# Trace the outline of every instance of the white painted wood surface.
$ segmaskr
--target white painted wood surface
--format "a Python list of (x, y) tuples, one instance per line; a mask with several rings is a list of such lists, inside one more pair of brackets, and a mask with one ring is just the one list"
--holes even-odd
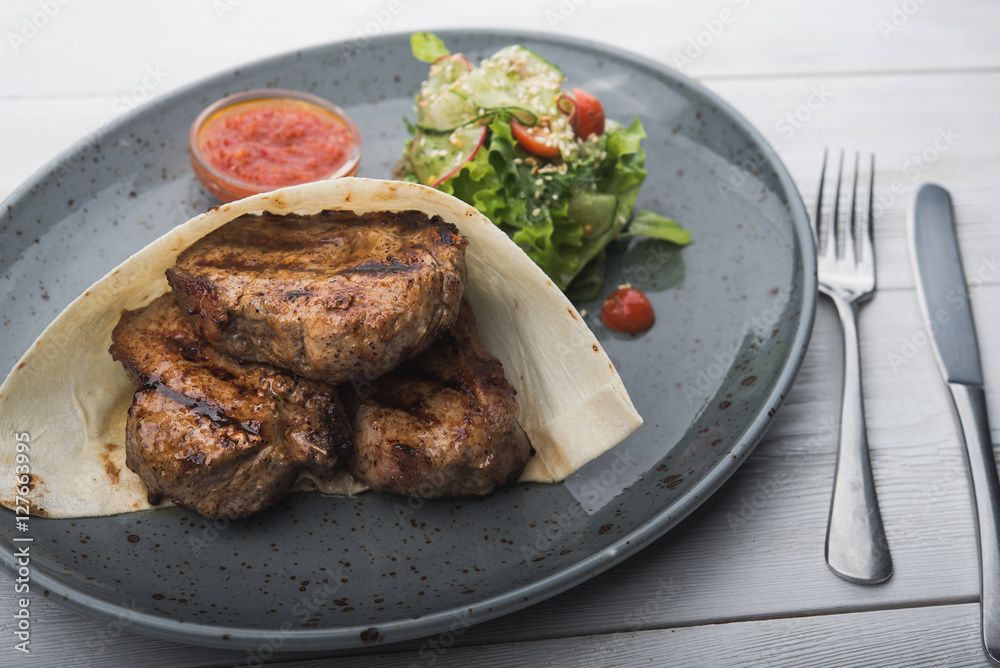
[[(154, 4), (121, 0), (5, 0), (0, 6), (0, 195), (4, 197), (62, 150), (114, 115), (151, 68), (161, 80), (147, 92), (150, 100), (201, 77), (276, 53), (353, 37), (381, 12), (396, 9), (384, 31), (405, 32), (428, 27), (503, 27), (562, 33), (616, 45), (682, 69), (728, 99), (776, 144), (808, 203), (813, 200), (823, 146), (874, 151), (878, 161), (878, 191), (885, 203), (876, 230), (880, 291), (861, 314), (862, 358), (873, 467), (895, 564), (893, 579), (877, 588), (851, 585), (829, 573), (822, 556), (834, 461), (840, 366), (840, 336), (833, 308), (821, 301), (812, 343), (798, 378), (768, 436), (726, 485), (678, 528), (611, 571), (540, 605), (471, 629), (440, 654), (426, 640), (337, 660), (339, 665), (665, 665), (696, 666), (987, 665), (979, 644), (976, 548), (965, 470), (948, 404), (928, 346), (912, 345), (922, 330), (903, 227), (907, 208), (920, 182), (937, 181), (953, 190), (965, 269), (983, 279), (973, 293), (995, 442), (1000, 441), (1000, 200), (1000, 39), (1000, 4), (994, 2), (910, 0), (793, 2), (776, 0), (728, 0), (658, 3), (569, 0), (468, 3), (360, 0), (350, 3), (247, 0), (187, 0)], [(33, 600), (32, 655), (23, 658), (12, 651), (13, 582), (0, 576), (0, 665), (245, 665), (248, 655), (150, 640), (77, 615), (47, 600)], [(277, 655), (271, 659), (301, 666), (327, 665), (316, 656)], [(826, 100), (807, 113), (801, 110), (816, 90)], [(795, 127), (784, 118), (797, 112), (810, 117)]]

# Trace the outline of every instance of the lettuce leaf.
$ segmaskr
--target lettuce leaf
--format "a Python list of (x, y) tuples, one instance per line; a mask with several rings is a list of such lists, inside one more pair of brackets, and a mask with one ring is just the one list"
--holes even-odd
[[(566, 292), (576, 277), (586, 270), (575, 293), (591, 293), (602, 272), (605, 246), (620, 235), (645, 235), (681, 245), (690, 243), (690, 233), (673, 220), (645, 210), (633, 217), (636, 199), (647, 174), (644, 150), (640, 144), (647, 136), (638, 117), (627, 127), (608, 120), (604, 133), (596, 140), (581, 141), (573, 159), (544, 160), (528, 154), (516, 143), (510, 128), (511, 110), (498, 109), (491, 115), (477, 118), (471, 122), (487, 124), (488, 132), (482, 147), (457, 173), (435, 186), (473, 206), (500, 227), (540, 266), (558, 287)], [(439, 39), (428, 33), (416, 33), (411, 39), (415, 56), (422, 60), (436, 59), (449, 53)], [(396, 170), (397, 178), (418, 181), (406, 151)], [(415, 134), (412, 124), (407, 124), (408, 129)]]
[(412, 53), (416, 59), (423, 62), (432, 63), (442, 57), (451, 53), (444, 44), (442, 40), (432, 33), (428, 32), (418, 32), (411, 35), (410, 41)]
[[(628, 128), (609, 123), (605, 135), (596, 142), (586, 142), (577, 162), (548, 165), (521, 150), (512, 136), (508, 117), (500, 113), (488, 127), (488, 135), (481, 150), (455, 175), (439, 184), (438, 188), (472, 205), (507, 232), (538, 266), (564, 291), (593, 259), (599, 260), (590, 269), (587, 283), (592, 287), (594, 275), (599, 275), (603, 248), (620, 235), (644, 235), (669, 241), (681, 245), (690, 243), (690, 234), (675, 221), (655, 213), (642, 210), (632, 219), (636, 198), (647, 173), (644, 166), (645, 154), (639, 142), (646, 136), (640, 121), (636, 118)], [(404, 166), (403, 179), (417, 180)]]
[(685, 245), (691, 243), (691, 235), (689, 230), (682, 229), (681, 223), (656, 213), (646, 210), (639, 210), (633, 218), (627, 230), (621, 234), (627, 236), (643, 235), (652, 238), (666, 240), (678, 245)]

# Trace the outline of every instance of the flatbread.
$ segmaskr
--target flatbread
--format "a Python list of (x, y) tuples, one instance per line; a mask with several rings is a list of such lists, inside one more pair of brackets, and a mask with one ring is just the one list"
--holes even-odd
[[(345, 178), (300, 185), (254, 196), (212, 209), (171, 231), (125, 261), (76, 299), (48, 326), (0, 386), (0, 504), (12, 508), (18, 505), (17, 493), (27, 491), (33, 513), (54, 517), (98, 516), (149, 509), (145, 486), (125, 465), (125, 420), (134, 389), (121, 366), (109, 355), (110, 336), (122, 310), (139, 308), (169, 289), (164, 274), (184, 249), (211, 231), (244, 214), (263, 211), (307, 214), (329, 209), (359, 212), (417, 209), (453, 223), (470, 242), (467, 248), (468, 284), (466, 296), (475, 311), (483, 344), (502, 361), (508, 379), (517, 390), (518, 418), (536, 450), (520, 480), (535, 482), (558, 482), (629, 435), (643, 423), (609, 359), (572, 304), (507, 236), (474, 208), (433, 188), (406, 182)], [(23, 489), (15, 445), (27, 435), (30, 489)], [(322, 491), (353, 494), (365, 488), (346, 474)], [(302, 487), (316, 487), (315, 481), (305, 480)]]

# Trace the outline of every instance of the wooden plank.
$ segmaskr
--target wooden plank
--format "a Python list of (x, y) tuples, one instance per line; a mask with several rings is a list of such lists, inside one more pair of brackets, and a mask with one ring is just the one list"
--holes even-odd
[[(348, 657), (336, 659), (337, 667), (354, 668), (377, 665), (383, 668), (410, 668), (414, 666), (502, 668), (512, 665), (545, 665), (589, 667), (650, 665), (797, 668), (808, 666), (815, 668), (853, 666), (991, 666), (978, 642), (978, 603), (948, 606), (746, 622), (627, 633), (594, 635), (527, 642), (493, 644), (474, 647), (455, 647), (449, 635), (431, 639), (417, 650), (370, 657)], [(288, 668), (317, 668), (330, 665), (330, 659), (282, 662)]]
[(0, 200), (4, 199), (17, 187), (52, 160), (99, 127), (104, 120), (113, 117), (110, 99), (98, 98), (73, 98), (0, 100), (0, 121), (6, 127), (18, 130), (0, 133), (0, 154), (5, 157), (0, 163)]
[(41, 665), (145, 666), (155, 668), (275, 664), (288, 668), (329, 666), (334, 655), (336, 665), (343, 668), (435, 666), (439, 668), (474, 666), (547, 665), (599, 666), (644, 664), (680, 666), (781, 667), (866, 665), (895, 666), (990, 666), (981, 648), (978, 625), (979, 603), (963, 604), (702, 625), (680, 628), (577, 636), (518, 642), (492, 642), (474, 646), (463, 645), (461, 636), (442, 634), (405, 649), (388, 647), (378, 654), (303, 654), (271, 653), (262, 648), (246, 653), (180, 646), (145, 639), (128, 653), (106, 653), (104, 642), (116, 635), (118, 630), (65, 620), (68, 637), (59, 646), (46, 642), (32, 643), (31, 663)]
[[(131, 633), (118, 620), (98, 621), (78, 615), (41, 596), (31, 596), (30, 654), (18, 661), (19, 653), (13, 649), (14, 640), (0, 647), (0, 666), (89, 666), (100, 667), (123, 666), (143, 666), (147, 668), (169, 668), (180, 666), (191, 668), (231, 665), (243, 665), (248, 659), (246, 652), (229, 651), (184, 645), (151, 639)], [(6, 638), (12, 638), (16, 625), (14, 601), (5, 595), (2, 601), (0, 631)], [(4, 573), (0, 591), (13, 592), (13, 584)]]
[[(708, 85), (743, 113), (764, 134), (774, 140), (778, 154), (795, 179), (809, 211), (814, 206), (824, 146), (831, 150), (831, 169), (836, 169), (836, 151), (846, 148), (850, 160), (854, 151), (876, 154), (876, 251), (879, 288), (914, 287), (906, 237), (906, 216), (920, 184), (933, 181), (951, 189), (959, 226), (959, 240), (968, 276), (980, 275), (993, 284), (1000, 280), (1000, 236), (995, 233), (1000, 202), (1000, 137), (992, 129), (992, 109), (1000, 108), (1000, 72), (893, 76), (797, 77), (764, 82), (747, 80), (708, 81)], [(723, 178), (724, 184), (741, 183), (736, 169)]]
[[(439, 0), (416, 3), (399, 0), (335, 3), (302, 0), (283, 3), (183, 0), (157, 5), (140, 5), (123, 0), (107, 0), (85, 4), (12, 0), (0, 4), (0, 25), (4, 26), (1, 56), (5, 61), (0, 95), (4, 97), (74, 95), (121, 95), (141, 83), (149, 68), (164, 73), (164, 89), (267, 56), (343, 39), (362, 45), (369, 36), (426, 29), (481, 27), (558, 33), (617, 45), (678, 68), (696, 77), (756, 77), (809, 72), (887, 72), (967, 69), (1000, 66), (1000, 46), (995, 39), (1000, 5), (969, 0), (936, 3), (851, 0), (842, 2), (803, 3), (757, 0), (677, 1), (655, 7), (642, 0), (538, 3), (516, 0), (484, 17), (483, 10)], [(275, 14), (296, 25), (294, 30), (274, 30)], [(72, 44), (72, 62), (66, 59), (63, 45)], [(80, 72), (99, 72), (100, 76), (80, 76)]]

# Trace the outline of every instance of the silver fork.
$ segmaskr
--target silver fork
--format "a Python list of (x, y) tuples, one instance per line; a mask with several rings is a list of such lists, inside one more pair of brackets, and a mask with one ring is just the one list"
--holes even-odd
[[(866, 214), (861, 221), (857, 215), (859, 156), (856, 152), (850, 205), (846, 230), (841, 219), (840, 200), (844, 155), (841, 151), (830, 219), (824, 223), (822, 202), (827, 156), (825, 151), (814, 218), (818, 255), (818, 274), (820, 291), (829, 296), (837, 307), (844, 333), (845, 366), (837, 463), (828, 526), (825, 552), (828, 565), (840, 577), (855, 583), (874, 584), (887, 580), (892, 574), (892, 561), (880, 514), (869, 457), (862, 395), (856, 305), (871, 296), (876, 286), (872, 231), (874, 156), (871, 157)], [(856, 248), (860, 239), (860, 254)]]

